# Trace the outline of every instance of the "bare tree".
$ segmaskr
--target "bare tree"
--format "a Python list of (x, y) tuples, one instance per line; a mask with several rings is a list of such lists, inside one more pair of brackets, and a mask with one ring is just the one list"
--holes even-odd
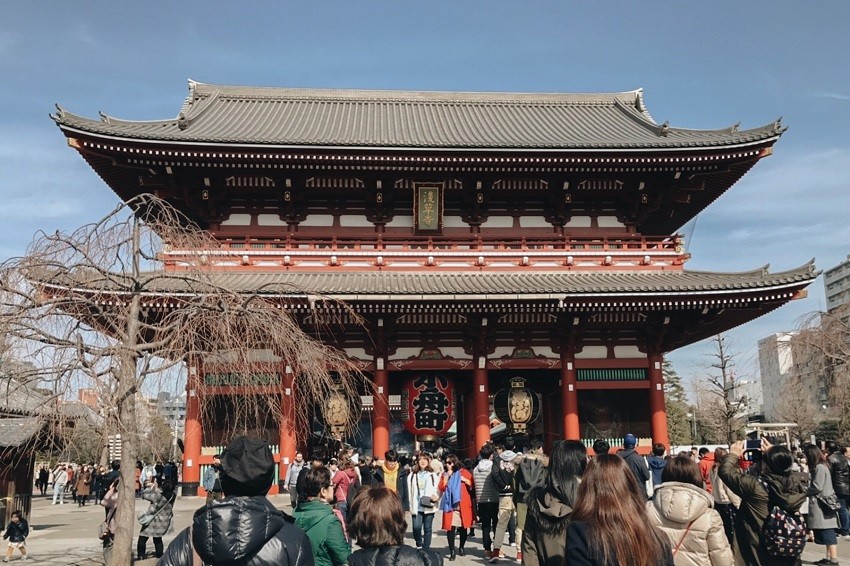
[(838, 434), (840, 438), (846, 439), (850, 438), (850, 303), (828, 312), (815, 312), (802, 319), (799, 328), (792, 341), (795, 361), (795, 368), (798, 374), (800, 400), (814, 406), (817, 414), (824, 418), (836, 419), (838, 423)]
[[(138, 396), (165, 387), (155, 380), (173, 379), (174, 369), (189, 360), (214, 360), (229, 373), (228, 385), (239, 387), (240, 394), (232, 396), (226, 417), (215, 424), (231, 433), (253, 433), (270, 419), (277, 423), (283, 417), (279, 376), (256, 379), (282, 360), (294, 370), (296, 390), (306, 405), (324, 398), (340, 384), (348, 394), (354, 394), (359, 375), (344, 354), (302, 330), (291, 306), (327, 307), (322, 320), (335, 313), (352, 319), (345, 306), (310, 300), (297, 288), (235, 289), (202, 252), (220, 247), (216, 241), (166, 203), (148, 194), (122, 204), (103, 219), (71, 233), (39, 234), (25, 256), (7, 261), (0, 268), (0, 324), (13, 348), (37, 369), (25, 379), (51, 391), (51, 407), (84, 386), (98, 390), (107, 429), (121, 435), (122, 459), (114, 553), (116, 563), (130, 563), (134, 522), (134, 463), (143, 445), (137, 409)], [(165, 270), (159, 253), (167, 246), (199, 253)], [(352, 426), (359, 415), (351, 415)]]
[(712, 339), (716, 350), (709, 356), (709, 373), (695, 383), (697, 399), (696, 411), (702, 431), (713, 440), (731, 444), (735, 441), (746, 421), (744, 414), (748, 402), (737, 390), (742, 381), (735, 371), (735, 355), (728, 346), (725, 336), (718, 334)]

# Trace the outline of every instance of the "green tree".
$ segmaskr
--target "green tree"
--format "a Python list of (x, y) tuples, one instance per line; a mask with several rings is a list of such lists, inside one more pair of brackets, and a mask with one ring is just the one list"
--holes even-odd
[(689, 416), (691, 409), (688, 403), (686, 393), (679, 376), (669, 360), (664, 360), (662, 368), (664, 383), (665, 402), (667, 417), (670, 445), (685, 445), (692, 443), (691, 424)]

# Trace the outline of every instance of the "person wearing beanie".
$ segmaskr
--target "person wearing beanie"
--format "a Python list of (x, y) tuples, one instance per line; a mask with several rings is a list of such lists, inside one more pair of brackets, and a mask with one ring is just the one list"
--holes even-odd
[(646, 486), (651, 477), (649, 471), (646, 461), (636, 450), (637, 438), (631, 433), (625, 435), (624, 440), (624, 449), (617, 453), (626, 463), (636, 479), (645, 496), (647, 495)]
[(237, 564), (248, 566), (270, 565), (295, 566), (314, 566), (314, 558), (310, 541), (302, 530), (293, 524), (293, 519), (275, 508), (266, 496), (274, 479), (275, 463), (267, 442), (261, 439), (239, 436), (232, 441), (221, 455), (220, 478), (224, 499), (220, 501), (212, 501), (195, 512), (191, 526), (176, 536), (159, 562), (157, 566), (189, 566), (201, 562), (206, 566)]
[(501, 548), (505, 534), (508, 528), (508, 524), (515, 510), (513, 499), (513, 479), (517, 454), (511, 450), (505, 450), (500, 453), (491, 473), (492, 480), (499, 494), (498, 516), (493, 543), (493, 549), (488, 562), (493, 563), (498, 562), (501, 556)]

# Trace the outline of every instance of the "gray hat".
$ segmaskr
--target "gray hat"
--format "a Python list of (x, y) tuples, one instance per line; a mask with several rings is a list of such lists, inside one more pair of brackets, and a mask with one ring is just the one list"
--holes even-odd
[(510, 450), (505, 450), (500, 454), (500, 458), (505, 461), (509, 462), (513, 460), (517, 457), (517, 455), (514, 451)]

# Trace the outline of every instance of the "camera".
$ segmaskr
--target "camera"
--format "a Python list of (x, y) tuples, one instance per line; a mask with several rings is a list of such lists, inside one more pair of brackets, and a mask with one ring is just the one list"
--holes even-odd
[(761, 439), (755, 438), (757, 439), (751, 439), (747, 438), (745, 442), (745, 449), (750, 450), (761, 451)]

